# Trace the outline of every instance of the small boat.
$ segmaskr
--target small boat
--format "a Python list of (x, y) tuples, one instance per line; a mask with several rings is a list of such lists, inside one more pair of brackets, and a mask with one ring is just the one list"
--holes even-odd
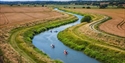
[(56, 33), (59, 31), (54, 31)]
[(50, 47), (55, 48), (55, 45), (53, 44), (50, 45), (52, 46)]
[(67, 55), (69, 53), (65, 50), (64, 49), (64, 54)]
[(52, 29), (50, 32), (52, 33)]

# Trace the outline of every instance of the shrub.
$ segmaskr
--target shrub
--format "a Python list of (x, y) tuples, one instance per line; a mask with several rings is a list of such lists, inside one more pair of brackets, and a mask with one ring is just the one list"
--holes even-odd
[(76, 8), (75, 6), (74, 9)]
[(9, 5), (12, 6), (13, 6), (13, 4)]
[(88, 6), (88, 7), (85, 8), (90, 9), (92, 8)]
[(91, 19), (92, 20), (91, 16), (86, 15), (86, 16), (83, 17), (81, 21), (82, 22), (86, 22), (90, 23)]
[(44, 7), (44, 5), (41, 6)]
[(81, 7), (84, 8), (86, 7)]

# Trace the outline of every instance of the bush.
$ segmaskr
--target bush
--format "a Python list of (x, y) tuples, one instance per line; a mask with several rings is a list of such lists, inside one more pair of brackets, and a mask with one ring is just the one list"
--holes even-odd
[(44, 5), (41, 6), (44, 7)]
[(81, 7), (84, 8), (86, 7)]
[(75, 9), (77, 7), (72, 7)]
[(82, 22), (86, 22), (90, 23), (92, 19), (91, 16), (86, 15), (86, 16), (83, 17), (81, 21)]
[(91, 7), (86, 7), (87, 9), (91, 9)]

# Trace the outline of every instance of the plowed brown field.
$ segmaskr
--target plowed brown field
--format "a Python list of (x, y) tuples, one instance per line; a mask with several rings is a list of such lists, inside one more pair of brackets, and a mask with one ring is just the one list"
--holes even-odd
[[(13, 28), (15, 28), (28, 25), (33, 25), (43, 22), (51, 20), (54, 20), (60, 18), (68, 17), (68, 15), (57, 12), (52, 10), (52, 9), (45, 7), (12, 7), (4, 6), (0, 6), (0, 48), (3, 52), (4, 53), (3, 56), (0, 56), (0, 60), (4, 60), (8, 61), (7, 59), (13, 63), (19, 63), (18, 60), (20, 58), (21, 58), (20, 56), (10, 44), (9, 45), (10, 41), (8, 44), (8, 41), (7, 41), (10, 35), (9, 31), (10, 32)], [(22, 62), (23, 63), (25, 63), (26, 59), (22, 58)], [(6, 57), (4, 58), (1, 57)]]
[(87, 13), (91, 13), (102, 14), (107, 15), (111, 17), (112, 17), (112, 19), (106, 22), (105, 22), (102, 24), (101, 25), (99, 28), (104, 31), (109, 33), (124, 37), (125, 37), (125, 9), (71, 9), (78, 12)]
[(48, 19), (61, 17), (62, 15), (63, 14), (53, 11), (51, 11), (53, 10), (46, 7), (5, 7), (1, 6), (0, 9), (1, 7), (0, 12), (0, 27), (9, 26), (17, 24), (29, 22), (34, 21), (43, 20)]

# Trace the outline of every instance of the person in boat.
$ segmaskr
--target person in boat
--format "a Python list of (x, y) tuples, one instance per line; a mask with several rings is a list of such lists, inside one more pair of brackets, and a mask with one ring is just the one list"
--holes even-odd
[(50, 32), (52, 33), (52, 29)]
[(51, 44), (51, 47), (54, 48), (55, 48), (54, 44)]
[(64, 54), (67, 55), (69, 53), (65, 50), (64, 49)]
[(56, 33), (59, 31), (56, 31), (58, 30), (54, 31)]

